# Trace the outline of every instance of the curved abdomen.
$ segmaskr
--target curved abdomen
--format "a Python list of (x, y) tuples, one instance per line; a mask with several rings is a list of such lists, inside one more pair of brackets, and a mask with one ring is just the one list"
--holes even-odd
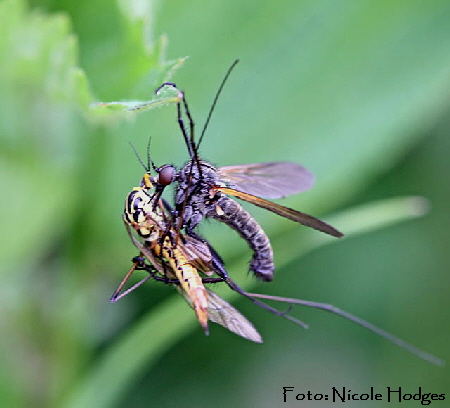
[(237, 202), (225, 196), (221, 196), (216, 202), (217, 206), (210, 210), (207, 215), (226, 224), (238, 232), (241, 237), (246, 240), (248, 244), (254, 253), (249, 268), (257, 277), (265, 281), (272, 281), (274, 272), (273, 251), (268, 237), (262, 228), (252, 216)]

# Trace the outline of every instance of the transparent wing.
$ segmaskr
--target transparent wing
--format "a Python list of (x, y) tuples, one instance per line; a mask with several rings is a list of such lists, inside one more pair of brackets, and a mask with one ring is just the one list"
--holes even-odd
[[(258, 343), (262, 343), (262, 338), (251, 322), (236, 309), (214, 292), (207, 288), (208, 302), (208, 312), (209, 320), (222, 326), (232, 332), (248, 340)], [(192, 301), (186, 294), (186, 293), (177, 286), (177, 288), (191, 307), (192, 307)]]
[(258, 163), (220, 167), (218, 171), (222, 179), (231, 187), (256, 196), (273, 199), (280, 198), (305, 191), (312, 187), (314, 183), (314, 177), (307, 169), (300, 165), (292, 162), (270, 162), (266, 163)]
[(330, 225), (314, 217), (296, 210), (263, 199), (247, 193), (229, 188), (216, 186), (213, 188), (226, 194), (231, 195), (251, 203), (262, 208), (266, 209), (279, 215), (301, 224), (315, 229), (335, 237), (342, 237), (343, 234)]
[(263, 342), (262, 338), (251, 322), (236, 309), (210, 289), (207, 289), (209, 305), (208, 311), (210, 320), (213, 322), (221, 325), (230, 331), (242, 337), (254, 342), (259, 343)]
[(214, 272), (211, 261), (212, 259), (211, 253), (209, 247), (206, 243), (194, 238), (187, 235), (183, 235), (184, 244), (180, 245), (179, 242), (178, 246), (185, 256), (196, 268), (207, 276), (211, 276)]

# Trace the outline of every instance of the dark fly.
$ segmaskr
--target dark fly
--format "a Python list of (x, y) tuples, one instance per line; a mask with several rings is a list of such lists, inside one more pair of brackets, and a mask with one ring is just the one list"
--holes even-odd
[[(274, 271), (273, 252), (268, 236), (251, 214), (229, 196), (233, 196), (268, 210), (286, 218), (335, 237), (342, 237), (343, 234), (330, 225), (312, 216), (267, 200), (265, 198), (276, 199), (307, 190), (313, 185), (313, 176), (307, 169), (295, 163), (289, 162), (273, 162), (228, 166), (217, 168), (199, 157), (198, 150), (219, 95), (233, 65), (225, 76), (213, 103), (199, 141), (195, 143), (194, 132), (194, 124), (184, 94), (180, 91), (182, 96), (181, 101), (177, 104), (178, 122), (186, 143), (191, 158), (175, 177), (177, 184), (175, 198), (175, 205), (179, 230), (184, 228), (188, 235), (195, 236), (194, 230), (204, 217), (213, 218), (226, 224), (244, 238), (254, 253), (249, 268), (258, 278), (266, 281), (272, 281)], [(184, 125), (183, 110), (188, 120), (189, 129)]]

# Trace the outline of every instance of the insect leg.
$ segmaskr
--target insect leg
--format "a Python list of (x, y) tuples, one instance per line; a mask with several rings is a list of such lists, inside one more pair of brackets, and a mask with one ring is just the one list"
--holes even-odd
[[(139, 257), (133, 258), (133, 265), (123, 279), (116, 290), (110, 298), (108, 302), (114, 303), (128, 294), (144, 283), (148, 280), (153, 277), (156, 272), (156, 270), (148, 264), (149, 270), (143, 263), (142, 252)], [(124, 286), (131, 276), (135, 270), (145, 269), (150, 275), (146, 277), (122, 293), (121, 292)], [(151, 272), (149, 271), (151, 267)]]
[(425, 360), (437, 365), (443, 365), (444, 361), (410, 344), (404, 341), (375, 325), (330, 304), (299, 299), (274, 296), (269, 295), (248, 293), (247, 296), (288, 303), (292, 306), (296, 304), (304, 306), (327, 311), (342, 317), (355, 323), (374, 333), (404, 349), (424, 360)]
[(245, 291), (236, 283), (231, 279), (223, 265), (219, 260), (215, 258), (214, 253), (212, 253), (212, 260), (214, 268), (216, 272), (231, 289), (242, 295), (257, 305), (265, 309), (278, 316), (281, 316), (301, 326), (306, 329), (308, 328), (308, 325), (300, 320), (288, 314), (270, 306), (263, 302), (256, 299), (250, 294)]

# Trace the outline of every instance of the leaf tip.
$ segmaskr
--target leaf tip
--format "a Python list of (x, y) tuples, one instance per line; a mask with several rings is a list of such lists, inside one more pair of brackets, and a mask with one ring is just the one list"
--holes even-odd
[(412, 216), (419, 217), (423, 216), (430, 212), (431, 208), (431, 206), (430, 202), (427, 198), (420, 196), (413, 196), (408, 199), (408, 202)]

